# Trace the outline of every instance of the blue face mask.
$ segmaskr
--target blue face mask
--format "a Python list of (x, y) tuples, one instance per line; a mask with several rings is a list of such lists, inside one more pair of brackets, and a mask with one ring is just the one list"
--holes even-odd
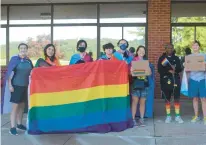
[(127, 48), (127, 44), (121, 44), (120, 47), (121, 50), (126, 50)]

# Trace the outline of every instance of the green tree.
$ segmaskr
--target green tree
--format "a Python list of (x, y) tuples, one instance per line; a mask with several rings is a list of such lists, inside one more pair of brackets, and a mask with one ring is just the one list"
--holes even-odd
[[(172, 30), (172, 41), (174, 45), (176, 52), (176, 54), (181, 56), (184, 55), (184, 51), (186, 47), (192, 48), (191, 47), (193, 40), (194, 42), (195, 36), (195, 27), (189, 26), (191, 27), (173, 27)], [(177, 18), (179, 17), (173, 17), (172, 20), (173, 23), (193, 23), (200, 22), (205, 23), (206, 21), (206, 17), (183, 17)], [(201, 51), (205, 53), (206, 53), (206, 40), (205, 42), (206, 36), (206, 27), (196, 27), (196, 40), (199, 40), (202, 45), (201, 46)]]

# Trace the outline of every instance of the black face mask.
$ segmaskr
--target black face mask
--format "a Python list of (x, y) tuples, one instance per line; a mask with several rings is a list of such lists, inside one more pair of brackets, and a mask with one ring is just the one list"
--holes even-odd
[(84, 47), (80, 47), (79, 46), (78, 51), (83, 52), (85, 52), (86, 48)]

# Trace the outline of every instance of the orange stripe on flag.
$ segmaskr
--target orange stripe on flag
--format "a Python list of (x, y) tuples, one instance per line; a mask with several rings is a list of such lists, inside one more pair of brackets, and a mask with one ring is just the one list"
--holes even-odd
[[(46, 68), (38, 68), (33, 70), (32, 73), (32, 81), (30, 87), (30, 94), (37, 93), (61, 92), (64, 91), (76, 90), (93, 87), (105, 85), (114, 85), (127, 84), (128, 82), (128, 67), (126, 63), (122, 61), (96, 61), (96, 62), (81, 64), (69, 66), (54, 67)], [(121, 72), (120, 70), (121, 67)]]

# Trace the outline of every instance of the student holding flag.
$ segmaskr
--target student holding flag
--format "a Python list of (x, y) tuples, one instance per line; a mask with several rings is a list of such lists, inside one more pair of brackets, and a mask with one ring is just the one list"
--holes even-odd
[(61, 66), (61, 65), (58, 58), (56, 56), (56, 49), (54, 45), (52, 44), (47, 44), (44, 49), (44, 55), (45, 59), (41, 58), (38, 59), (35, 65), (35, 67), (41, 67), (56, 66)]
[(129, 51), (126, 49), (130, 46), (129, 45), (128, 41), (124, 39), (120, 39), (117, 44), (119, 47), (121, 49), (115, 52), (113, 53), (115, 54), (113, 54), (115, 58), (122, 61), (122, 60), (124, 61), (130, 66), (132, 59), (133, 61), (133, 56), (131, 56)]
[(174, 55), (174, 46), (171, 44), (166, 44), (165, 47), (166, 52), (161, 55), (158, 61), (158, 71), (160, 75), (160, 80), (162, 95), (163, 96), (165, 100), (166, 110), (167, 117), (166, 118), (165, 123), (170, 123), (172, 119), (171, 117), (170, 110), (171, 97), (173, 94), (174, 98), (174, 103), (176, 118), (175, 116), (175, 121), (177, 121), (179, 123), (183, 123), (183, 121), (180, 116), (180, 105), (179, 101), (180, 97), (180, 78), (179, 74), (182, 70), (179, 58), (178, 57)]
[(113, 57), (114, 45), (112, 43), (108, 43), (103, 45), (103, 49), (105, 54), (102, 55), (99, 60), (112, 60), (115, 58)]
[(72, 55), (69, 65), (77, 64), (81, 63), (92, 62), (93, 60), (91, 56), (86, 52), (87, 46), (87, 42), (84, 40), (79, 40), (77, 43), (77, 47), (76, 45), (77, 51), (80, 53), (77, 53), (73, 55)]

